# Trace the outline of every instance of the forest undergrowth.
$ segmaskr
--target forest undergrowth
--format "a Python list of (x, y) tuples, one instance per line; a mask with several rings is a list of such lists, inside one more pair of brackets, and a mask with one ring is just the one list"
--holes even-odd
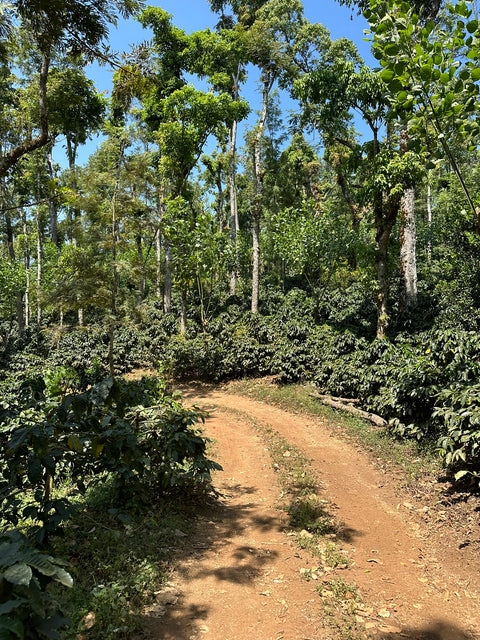
[[(161, 314), (154, 306), (144, 309), (143, 324), (117, 328), (114, 368), (117, 377), (109, 377), (108, 336), (100, 324), (78, 329), (45, 329), (11, 341), (3, 356), (0, 444), (1, 456), (0, 496), (2, 503), (1, 542), (2, 548), (0, 621), (5, 638), (23, 637), (26, 629), (39, 628), (37, 638), (82, 637), (129, 637), (139, 623), (139, 614), (168, 576), (169, 560), (185, 530), (185, 517), (176, 507), (180, 493), (196, 501), (209, 490), (210, 472), (218, 467), (208, 456), (208, 442), (196, 428), (205, 415), (195, 407), (188, 409), (168, 387), (173, 378), (218, 381), (251, 378), (242, 385), (243, 392), (315, 414), (319, 403), (308, 394), (312, 389), (357, 400), (362, 408), (382, 415), (390, 424), (380, 430), (354, 418), (343, 419), (351, 436), (372, 452), (388, 451), (389, 460), (403, 467), (405, 482), (412, 484), (429, 474), (447, 476), (458, 491), (475, 491), (480, 471), (478, 391), (480, 339), (477, 333), (460, 329), (435, 328), (408, 334), (398, 331), (389, 339), (374, 340), (361, 322), (350, 321), (339, 305), (328, 314), (301, 290), (294, 289), (287, 294), (275, 296), (259, 315), (244, 310), (237, 299), (229, 299), (206, 327), (192, 314), (186, 333), (179, 335), (174, 314)], [(158, 376), (131, 381), (118, 376), (133, 368), (155, 365)], [(316, 505), (299, 505), (293, 500), (290, 517), (303, 519), (302, 511)], [(268, 391), (254, 379), (270, 375)], [(151, 545), (163, 550), (161, 560)]]

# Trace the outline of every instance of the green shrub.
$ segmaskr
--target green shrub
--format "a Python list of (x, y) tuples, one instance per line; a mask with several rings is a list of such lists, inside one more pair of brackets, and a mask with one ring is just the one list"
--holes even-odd
[(57, 582), (70, 588), (74, 582), (65, 568), (65, 563), (35, 548), (29, 540), (17, 530), (8, 530), (0, 533), (0, 637), (4, 640), (60, 640), (59, 631), (69, 625), (69, 620), (63, 616), (48, 589), (51, 582)]

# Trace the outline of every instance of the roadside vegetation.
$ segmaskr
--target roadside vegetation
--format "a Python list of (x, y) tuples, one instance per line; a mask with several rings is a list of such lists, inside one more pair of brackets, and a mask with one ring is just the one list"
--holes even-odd
[[(347, 551), (342, 548), (342, 523), (337, 521), (330, 504), (323, 494), (319, 480), (313, 472), (309, 462), (301, 451), (268, 425), (255, 421), (251, 424), (257, 431), (264, 442), (270, 455), (273, 469), (277, 473), (282, 490), (280, 505), (288, 515), (288, 527), (284, 533), (294, 535), (297, 545), (310, 556), (309, 566), (301, 569), (300, 577), (304, 580), (316, 582), (322, 605), (322, 610), (330, 632), (340, 639), (356, 640), (362, 637), (363, 626), (355, 618), (357, 610), (364, 608), (355, 585), (347, 583), (341, 572), (349, 567), (350, 562)], [(288, 402), (288, 409), (292, 410), (292, 403)]]
[[(307, 384), (322, 394), (348, 399), (389, 424), (381, 431), (346, 418), (349, 432), (369, 449), (380, 447), (407, 470), (412, 482), (439, 462), (454, 490), (478, 491), (480, 479), (480, 354), (479, 93), (480, 27), (471, 2), (339, 0), (367, 19), (376, 68), (367, 65), (347, 38), (332, 39), (324, 25), (307, 20), (301, 0), (209, 0), (218, 21), (214, 28), (185, 33), (167, 12), (135, 0), (59, 0), (55, 2), (10, 1), (0, 10), (0, 636), (6, 640), (55, 640), (67, 633), (106, 638), (129, 634), (142, 607), (142, 582), (162, 583), (167, 573), (129, 546), (130, 538), (150, 554), (146, 533), (170, 550), (170, 531), (153, 533), (158, 519), (175, 522), (178, 496), (204, 496), (215, 466), (201, 431), (202, 411), (186, 407), (167, 387), (172, 378), (217, 381), (271, 376), (276, 380), (272, 398), (317, 412), (316, 402), (293, 384)], [(108, 48), (108, 30), (122, 17), (138, 20), (152, 38), (117, 58)], [(329, 526), (317, 504), (297, 495), (288, 509), (310, 539)], [(85, 71), (93, 60), (111, 63), (115, 69), (112, 96), (99, 93)], [(106, 567), (88, 575), (88, 545), (104, 544)], [(78, 166), (79, 148), (98, 133), (102, 139), (84, 166)], [(138, 367), (153, 367), (160, 375), (140, 382), (120, 377)], [(125, 580), (109, 551), (121, 543), (131, 578)], [(309, 490), (309, 475), (296, 478), (299, 493)], [(256, 383), (248, 382), (249, 393), (265, 393)], [(287, 112), (283, 99), (287, 94), (295, 112)], [(123, 614), (108, 612), (115, 601)]]

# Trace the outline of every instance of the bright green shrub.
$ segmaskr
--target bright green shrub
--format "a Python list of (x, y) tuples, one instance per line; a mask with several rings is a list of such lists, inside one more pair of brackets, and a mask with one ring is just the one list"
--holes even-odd
[(438, 441), (439, 450), (444, 459), (446, 466), (455, 471), (457, 480), (471, 474), (480, 478), (480, 384), (469, 386), (457, 384), (441, 391), (438, 396), (434, 414), (435, 419), (441, 426), (441, 435)]

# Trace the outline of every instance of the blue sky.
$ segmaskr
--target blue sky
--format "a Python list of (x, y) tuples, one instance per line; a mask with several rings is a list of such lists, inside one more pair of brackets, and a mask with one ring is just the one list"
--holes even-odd
[[(362, 56), (368, 64), (374, 64), (374, 60), (370, 53), (370, 44), (364, 41), (363, 29), (367, 28), (366, 21), (354, 11), (338, 4), (333, 0), (304, 0), (305, 17), (312, 22), (319, 22), (325, 25), (330, 31), (332, 38), (346, 37), (354, 41)], [(211, 12), (207, 0), (152, 0), (146, 4), (160, 7), (172, 14), (173, 23), (188, 33), (209, 27), (213, 28), (217, 20), (217, 16)], [(117, 27), (111, 30), (109, 43), (112, 50), (119, 52), (128, 52), (131, 46), (149, 39), (151, 34), (142, 28), (140, 24), (134, 20), (120, 20)], [(110, 93), (112, 86), (112, 69), (95, 64), (87, 67), (87, 73), (95, 82), (98, 91)], [(250, 102), (254, 112), (259, 106), (255, 93), (256, 86), (253, 79), (244, 88), (243, 94)], [(79, 162), (83, 164), (98, 143), (98, 139), (90, 141), (84, 148), (79, 150)], [(289, 103), (287, 108), (293, 108), (293, 104)]]

